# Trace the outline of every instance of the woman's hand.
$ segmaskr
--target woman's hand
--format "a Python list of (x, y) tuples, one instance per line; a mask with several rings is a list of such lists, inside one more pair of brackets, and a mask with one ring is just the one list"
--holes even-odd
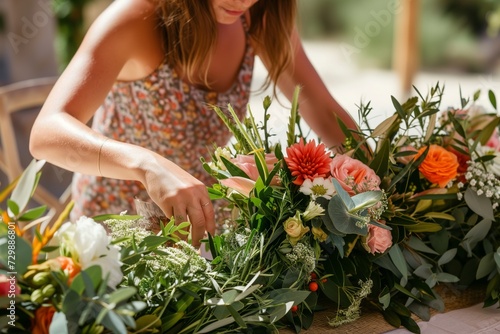
[(191, 225), (192, 242), (194, 246), (200, 246), (200, 240), (204, 238), (206, 231), (213, 235), (215, 232), (215, 223), (214, 210), (205, 185), (178, 166), (166, 159), (156, 154), (154, 159), (144, 164), (144, 174), (143, 183), (150, 197), (161, 209), (167, 217), (174, 217), (176, 222), (190, 221)]

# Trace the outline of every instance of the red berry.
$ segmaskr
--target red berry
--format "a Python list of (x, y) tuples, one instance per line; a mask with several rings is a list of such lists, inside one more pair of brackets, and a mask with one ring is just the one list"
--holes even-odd
[(298, 308), (298, 306), (297, 305), (293, 305), (291, 308), (291, 310), (293, 313), (297, 312)]
[(318, 284), (315, 282), (311, 282), (310, 281), (309, 286), (310, 291), (314, 292), (318, 290)]
[(317, 274), (313, 272), (311, 272), (310, 277), (311, 275), (311, 279), (314, 279), (312, 280), (317, 279)]
[(326, 283), (328, 280), (329, 279), (325, 278), (321, 280), (322, 283)]

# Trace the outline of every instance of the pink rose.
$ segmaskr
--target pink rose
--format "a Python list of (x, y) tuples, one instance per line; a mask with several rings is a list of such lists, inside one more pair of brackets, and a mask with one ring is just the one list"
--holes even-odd
[[(258, 170), (256, 166), (255, 159), (255, 155), (236, 155), (238, 156), (230, 161), (237, 166), (248, 175), (250, 179), (256, 181), (259, 176)], [(266, 165), (269, 172), (275, 167), (273, 166), (279, 161), (273, 153), (265, 154)], [(275, 176), (271, 182), (271, 185), (278, 185), (279, 183), (278, 178)]]
[(332, 175), (350, 195), (372, 190), (379, 190), (380, 179), (373, 170), (358, 160), (349, 157), (345, 155), (337, 154), (332, 160), (330, 166)]
[[(368, 234), (366, 238), (366, 245), (369, 250), (372, 254), (379, 253), (384, 253), (387, 249), (391, 247), (392, 243), (392, 238), (391, 231), (371, 224), (368, 224)], [(385, 221), (380, 221), (378, 222), (385, 225)]]
[(3, 274), (0, 274), (0, 296), (8, 296), (12, 294), (17, 295), (21, 294), (20, 293), (20, 287), (17, 285), (15, 276), (7, 276)]

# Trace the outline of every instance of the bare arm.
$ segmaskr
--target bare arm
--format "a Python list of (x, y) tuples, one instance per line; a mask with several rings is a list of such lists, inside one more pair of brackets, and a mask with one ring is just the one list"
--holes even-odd
[[(294, 64), (279, 78), (278, 86), (285, 96), (291, 101), (294, 90), (298, 84), (301, 88), (299, 99), (300, 111), (302, 116), (307, 123), (326, 145), (330, 147), (336, 146), (342, 143), (345, 137), (338, 124), (336, 117), (338, 117), (346, 124), (349, 129), (357, 129), (358, 127), (356, 123), (352, 118), (338, 103), (332, 96), (308, 58), (304, 50), (297, 31), (295, 29), (292, 36), (292, 43), (295, 49), (294, 60)], [(270, 64), (265, 64), (267, 68)]]
[[(135, 180), (143, 183), (150, 196), (168, 216), (176, 215), (190, 218), (193, 228), (193, 240), (196, 245), (206, 229), (213, 234), (215, 227), (212, 205), (201, 206), (210, 201), (204, 184), (164, 157), (141, 147), (108, 139), (85, 125), (103, 101), (114, 81), (130, 72), (123, 70), (132, 69), (138, 64), (156, 63), (150, 59), (145, 61), (154, 51), (143, 41), (156, 33), (156, 19), (153, 19), (154, 5), (147, 0), (123, 0), (115, 2), (98, 18), (89, 31), (77, 53), (54, 87), (35, 122), (31, 133), (30, 144), (30, 152), (38, 159), (44, 159), (71, 171), (120, 179)], [(156, 64), (162, 60), (160, 56)]]

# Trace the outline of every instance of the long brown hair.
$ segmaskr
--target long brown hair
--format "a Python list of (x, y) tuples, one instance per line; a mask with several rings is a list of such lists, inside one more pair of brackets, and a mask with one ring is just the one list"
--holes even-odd
[[(200, 81), (210, 88), (207, 76), (208, 66), (212, 52), (217, 40), (217, 30), (215, 17), (209, 0), (157, 0), (160, 15), (164, 26), (166, 55), (166, 61), (172, 66), (180, 68), (185, 76), (192, 82)], [(269, 87), (272, 82), (276, 82), (285, 69), (293, 62), (293, 52), (290, 38), (295, 23), (297, 8), (296, 0), (259, 0), (250, 9), (250, 26), (249, 33), (250, 37), (258, 49), (259, 53), (270, 66), (267, 78), (262, 89)]]

